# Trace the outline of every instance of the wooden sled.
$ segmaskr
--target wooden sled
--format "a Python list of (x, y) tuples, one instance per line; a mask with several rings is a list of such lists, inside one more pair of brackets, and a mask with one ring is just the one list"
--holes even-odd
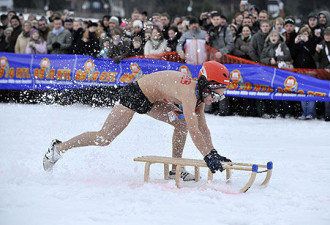
[[(180, 188), (180, 170), (182, 166), (193, 166), (195, 169), (195, 182), (198, 182), (200, 177), (199, 172), (199, 167), (207, 167), (207, 166), (204, 160), (193, 159), (181, 158), (177, 158), (157, 156), (144, 156), (133, 159), (134, 161), (145, 162), (145, 166), (144, 181), (147, 182), (149, 181), (150, 167), (151, 164), (159, 163), (164, 165), (164, 179), (168, 181), (169, 171), (169, 164), (176, 165), (176, 176), (175, 180), (177, 188)], [(246, 163), (228, 162), (222, 162), (223, 167), (226, 171), (226, 179), (228, 182), (231, 177), (231, 170), (251, 171), (251, 176), (248, 182), (244, 187), (240, 189), (239, 193), (244, 193), (251, 187), (255, 180), (257, 173), (268, 172), (264, 180), (260, 185), (266, 185), (269, 181), (272, 175), (273, 163), (268, 161), (267, 165), (255, 164)], [(213, 180), (213, 176), (212, 172), (208, 169), (208, 180)], [(258, 171), (259, 168), (267, 168), (263, 171)]]

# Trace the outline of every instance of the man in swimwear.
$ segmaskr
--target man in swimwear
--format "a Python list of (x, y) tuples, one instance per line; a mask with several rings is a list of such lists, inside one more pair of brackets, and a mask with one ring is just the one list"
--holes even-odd
[[(122, 88), (119, 94), (119, 104), (115, 105), (106, 120), (101, 130), (92, 132), (86, 132), (64, 142), (62, 142), (56, 139), (52, 141), (50, 146), (43, 159), (43, 166), (46, 171), (51, 170), (63, 153), (72, 148), (87, 146), (107, 146), (126, 128), (136, 112), (140, 114), (145, 114), (161, 121), (165, 122), (174, 126), (174, 131), (172, 141), (172, 157), (181, 158), (188, 131), (190, 134), (193, 142), (203, 156), (206, 163), (210, 170), (214, 173), (218, 170), (222, 172), (222, 166), (221, 161), (231, 161), (228, 159), (218, 154), (212, 143), (210, 132), (206, 123), (204, 112), (205, 104), (209, 104), (222, 100), (226, 89), (230, 82), (228, 69), (223, 65), (214, 61), (210, 61), (204, 63), (200, 71), (197, 82), (188, 76), (178, 71), (162, 71), (149, 74), (134, 82)], [(180, 171), (181, 177), (184, 181), (194, 180), (194, 175), (189, 173), (184, 168)], [(170, 113), (181, 113), (178, 119), (171, 119)], [(175, 166), (174, 164), (169, 177), (175, 179)]]

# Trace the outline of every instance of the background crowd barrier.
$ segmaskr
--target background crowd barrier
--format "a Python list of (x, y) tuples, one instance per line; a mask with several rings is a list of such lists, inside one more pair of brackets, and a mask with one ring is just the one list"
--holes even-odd
[[(144, 76), (153, 72), (165, 70), (174, 70), (182, 72), (195, 79), (197, 78), (201, 65), (192, 65), (184, 64), (176, 53), (168, 53), (160, 55), (151, 55), (125, 59), (116, 65), (112, 59), (96, 58), (80, 55), (38, 55), (22, 54), (2, 53), (0, 60), (0, 89), (9, 90), (66, 90), (124, 86)], [(285, 70), (254, 63), (232, 56), (225, 56), (220, 59), (227, 67), (230, 73), (231, 83), (226, 93), (229, 96), (266, 99), (279, 100), (288, 100), (299, 101), (303, 100), (324, 101), (330, 101), (330, 83), (328, 73), (325, 69), (323, 74), (318, 72), (322, 70)], [(296, 72), (305, 71), (308, 76)]]

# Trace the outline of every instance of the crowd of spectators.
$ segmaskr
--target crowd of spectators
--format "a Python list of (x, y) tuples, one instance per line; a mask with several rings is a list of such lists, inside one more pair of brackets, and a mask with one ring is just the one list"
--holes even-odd
[[(330, 69), (330, 15), (328, 11), (312, 12), (304, 18), (303, 24), (297, 27), (295, 17), (289, 16), (270, 19), (267, 10), (260, 10), (254, 6), (240, 7), (241, 11), (236, 13), (233, 19), (227, 18), (218, 11), (204, 12), (197, 17), (191, 16), (179, 16), (172, 18), (166, 13), (153, 13), (149, 20), (147, 12), (133, 11), (130, 18), (120, 18), (115, 16), (105, 15), (99, 21), (84, 20), (56, 12), (37, 18), (37, 15), (30, 14), (27, 19), (13, 11), (1, 15), (0, 38), (0, 52), (24, 53), (33, 54), (80, 54), (113, 59), (115, 63), (119, 63), (124, 58), (136, 56), (175, 52), (189, 64), (202, 64), (207, 58), (206, 53), (206, 45), (218, 50), (212, 57), (216, 60), (228, 54), (240, 57), (248, 60), (281, 68), (313, 68)], [(326, 120), (330, 120), (330, 103), (301, 102), (298, 107), (296, 102), (227, 98), (227, 100), (206, 107), (206, 112), (223, 115), (228, 115), (234, 112), (248, 116), (258, 116), (266, 118), (277, 117), (291, 117), (300, 112), (299, 119), (311, 119), (317, 117), (317, 110), (321, 109)]]

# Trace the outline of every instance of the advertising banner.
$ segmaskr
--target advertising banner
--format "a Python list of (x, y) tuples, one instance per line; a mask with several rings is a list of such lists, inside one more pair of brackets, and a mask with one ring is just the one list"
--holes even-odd
[[(180, 71), (188, 75), (197, 80), (198, 75), (201, 65), (190, 65), (181, 63), (159, 60), (135, 58), (122, 60), (119, 64), (114, 64), (113, 59), (96, 58), (79, 55), (36, 55), (22, 54), (0, 53), (0, 89), (17, 90), (58, 90), (105, 86), (124, 86), (139, 79), (143, 76), (157, 71), (170, 70)], [(230, 73), (231, 83), (226, 92), (227, 96), (281, 100), (308, 101), (330, 101), (330, 81), (322, 80), (288, 71), (260, 65), (238, 64), (225, 64)]]

